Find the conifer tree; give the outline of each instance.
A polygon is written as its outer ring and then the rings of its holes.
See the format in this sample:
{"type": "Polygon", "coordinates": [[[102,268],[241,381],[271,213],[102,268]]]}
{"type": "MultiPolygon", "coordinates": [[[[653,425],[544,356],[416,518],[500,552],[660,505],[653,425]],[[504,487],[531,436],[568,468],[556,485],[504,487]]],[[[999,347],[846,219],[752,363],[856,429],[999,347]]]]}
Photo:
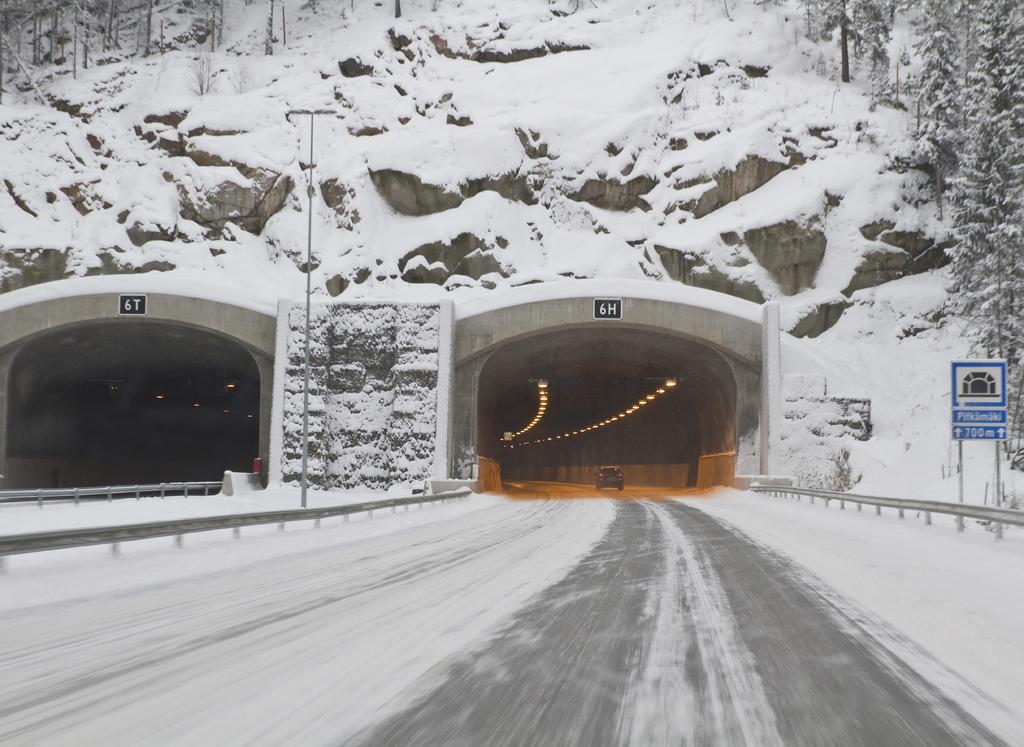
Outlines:
{"type": "Polygon", "coordinates": [[[915,45],[922,71],[919,79],[918,108],[919,125],[916,132],[916,155],[918,162],[933,170],[939,218],[943,218],[943,195],[945,179],[955,169],[962,117],[960,103],[960,49],[955,31],[954,10],[947,0],[923,0],[919,19],[916,24],[917,40],[915,45]]]}
{"type": "Polygon", "coordinates": [[[1015,0],[979,0],[977,12],[973,69],[969,72],[964,93],[965,117],[965,147],[961,172],[955,188],[957,245],[951,253],[956,290],[953,304],[976,324],[979,342],[985,352],[1019,362],[1024,342],[1024,314],[1020,304],[1024,298],[1024,238],[1021,227],[1024,180],[1024,67],[1024,15],[1015,0]]]}

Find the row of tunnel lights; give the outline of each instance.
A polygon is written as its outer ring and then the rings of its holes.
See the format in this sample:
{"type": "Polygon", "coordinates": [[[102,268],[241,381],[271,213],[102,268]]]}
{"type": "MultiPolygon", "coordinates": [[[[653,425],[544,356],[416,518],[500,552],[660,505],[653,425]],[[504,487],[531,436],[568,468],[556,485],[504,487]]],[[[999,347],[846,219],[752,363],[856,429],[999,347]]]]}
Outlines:
{"type": "MultiPolygon", "coordinates": [[[[517,444],[521,447],[576,437],[598,429],[609,426],[637,412],[661,395],[678,385],[677,378],[667,378],[663,386],[659,386],[656,390],[644,396],[634,404],[616,415],[594,423],[582,428],[555,435],[539,438],[517,444]]],[[[546,411],[548,402],[548,383],[544,380],[539,380],[538,385],[539,400],[537,413],[527,426],[517,432],[505,435],[503,447],[513,449],[518,445],[512,442],[539,424],[546,411]]]]}
{"type": "Polygon", "coordinates": [[[537,411],[533,418],[528,424],[518,431],[510,434],[506,434],[505,440],[510,441],[519,438],[524,435],[539,424],[543,418],[546,412],[549,397],[548,392],[548,384],[546,380],[542,379],[537,381],[538,399],[538,404],[537,411]]]}
{"type": "MultiPolygon", "coordinates": [[[[225,393],[237,389],[237,384],[234,382],[229,382],[224,386],[225,393]]],[[[154,395],[155,400],[162,400],[166,399],[165,393],[161,391],[157,391],[154,395]]],[[[194,408],[200,408],[202,404],[198,401],[193,401],[192,406],[194,408]]],[[[230,414],[230,409],[224,409],[223,414],[230,414]]],[[[255,416],[249,413],[246,418],[251,419],[255,416]]]]}

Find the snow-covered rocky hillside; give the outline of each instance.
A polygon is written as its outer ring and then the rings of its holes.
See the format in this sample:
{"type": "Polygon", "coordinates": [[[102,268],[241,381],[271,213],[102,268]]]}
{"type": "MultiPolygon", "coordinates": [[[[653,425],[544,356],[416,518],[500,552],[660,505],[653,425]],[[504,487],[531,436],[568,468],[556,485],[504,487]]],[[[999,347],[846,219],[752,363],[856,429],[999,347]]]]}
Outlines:
{"type": "MultiPolygon", "coordinates": [[[[286,1],[287,40],[279,32],[272,57],[264,55],[265,4],[227,0],[223,43],[212,53],[199,51],[185,2],[164,13],[169,51],[96,64],[73,79],[66,68],[38,79],[57,107],[41,107],[28,89],[0,108],[0,291],[69,276],[156,271],[204,277],[280,298],[304,287],[310,120],[289,110],[330,109],[316,120],[313,183],[314,293],[340,297],[466,298],[509,286],[566,278],[627,278],[701,286],[757,302],[779,299],[785,329],[866,369],[846,371],[876,403],[875,447],[853,445],[856,471],[882,474],[903,464],[910,438],[897,423],[915,407],[928,411],[920,427],[928,460],[947,449],[932,406],[941,396],[949,353],[965,347],[954,324],[942,326],[945,236],[925,174],[910,168],[912,113],[885,105],[871,109],[867,82],[838,85],[836,46],[808,41],[796,2],[762,3],[711,0],[567,1],[407,0],[397,21],[390,3],[286,1]],[[935,367],[895,388],[882,367],[917,361],[935,367]]],[[[910,30],[898,24],[890,54],[913,80],[910,30]]]]}

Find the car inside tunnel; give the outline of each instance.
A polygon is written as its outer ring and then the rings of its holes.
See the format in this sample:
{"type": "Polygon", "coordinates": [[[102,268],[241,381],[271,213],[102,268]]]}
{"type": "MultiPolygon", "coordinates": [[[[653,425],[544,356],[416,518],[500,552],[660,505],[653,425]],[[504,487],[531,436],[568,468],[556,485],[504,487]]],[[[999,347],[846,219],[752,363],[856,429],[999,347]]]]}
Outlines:
{"type": "Polygon", "coordinates": [[[222,336],[184,325],[148,320],[118,320],[82,324],[43,334],[26,343],[12,359],[7,385],[8,405],[6,429],[5,486],[11,488],[77,487],[220,479],[226,469],[250,472],[253,458],[259,454],[260,376],[254,357],[241,344],[222,336]]]}
{"type": "Polygon", "coordinates": [[[731,484],[736,448],[736,382],[729,364],[716,350],[680,337],[644,328],[583,327],[545,333],[513,342],[494,352],[480,371],[478,412],[478,449],[483,470],[495,464],[503,481],[547,481],[595,485],[595,473],[603,465],[621,466],[627,486],[680,487],[731,484]]]}

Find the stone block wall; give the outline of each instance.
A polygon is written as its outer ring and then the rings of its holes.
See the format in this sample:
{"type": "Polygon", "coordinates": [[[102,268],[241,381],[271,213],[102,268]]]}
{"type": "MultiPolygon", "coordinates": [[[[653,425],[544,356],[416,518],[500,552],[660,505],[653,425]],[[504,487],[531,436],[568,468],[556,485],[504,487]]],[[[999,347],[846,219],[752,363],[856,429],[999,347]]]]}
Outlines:
{"type": "MultiPolygon", "coordinates": [[[[310,321],[309,453],[307,470],[310,487],[322,489],[382,489],[419,487],[426,478],[445,472],[447,429],[447,400],[452,328],[450,303],[369,302],[365,303],[317,303],[312,306],[310,321]]],[[[303,374],[305,306],[301,301],[288,306],[281,415],[280,481],[297,486],[301,473],[303,374]]]]}

